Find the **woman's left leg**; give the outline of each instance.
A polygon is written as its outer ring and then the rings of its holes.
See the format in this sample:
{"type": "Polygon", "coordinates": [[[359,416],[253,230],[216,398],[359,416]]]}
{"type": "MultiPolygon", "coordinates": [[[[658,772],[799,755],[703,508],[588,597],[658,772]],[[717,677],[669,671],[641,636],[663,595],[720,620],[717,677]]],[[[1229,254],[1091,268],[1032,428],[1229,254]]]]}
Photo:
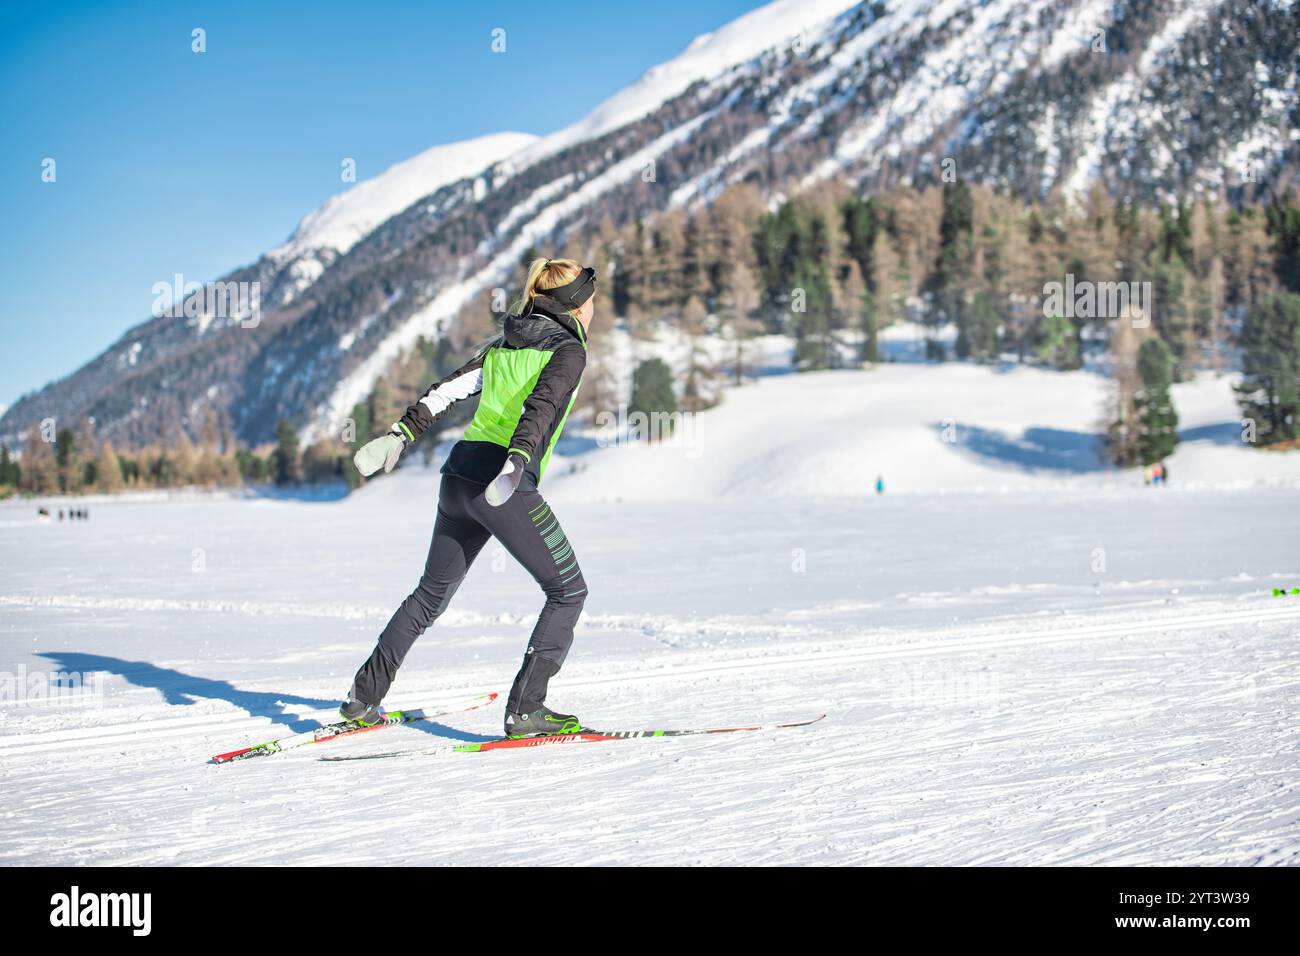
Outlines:
{"type": "Polygon", "coordinates": [[[529,477],[525,479],[516,492],[500,507],[489,506],[481,493],[468,501],[468,510],[535,579],[545,595],[545,602],[507,701],[507,714],[530,714],[542,706],[547,696],[549,680],[560,670],[572,643],[575,625],[582,611],[588,590],[574,551],[554,514],[529,477]]]}

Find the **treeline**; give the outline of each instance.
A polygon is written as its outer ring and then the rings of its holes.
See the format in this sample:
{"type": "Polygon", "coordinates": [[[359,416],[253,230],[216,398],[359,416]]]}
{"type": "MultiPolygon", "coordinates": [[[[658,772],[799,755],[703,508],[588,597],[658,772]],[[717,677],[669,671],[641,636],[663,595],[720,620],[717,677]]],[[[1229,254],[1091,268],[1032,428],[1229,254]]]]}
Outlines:
{"type": "Polygon", "coordinates": [[[793,335],[796,361],[803,370],[834,367],[856,348],[858,359],[874,361],[878,331],[902,319],[913,318],[934,332],[931,357],[990,360],[1005,356],[1062,369],[1078,368],[1088,325],[1104,337],[1109,316],[1075,316],[1045,308],[1048,283],[1151,283],[1151,325],[1174,354],[1176,379],[1185,379],[1196,367],[1223,363],[1234,340],[1232,324],[1280,290],[1298,291],[1297,238],[1300,234],[1300,210],[1289,203],[1236,210],[1201,200],[1150,207],[1110,199],[1097,187],[1080,206],[1031,204],[982,186],[956,181],[923,190],[900,187],[883,196],[863,198],[828,188],[767,210],[757,193],[743,185],[730,188],[710,207],[693,215],[671,212],[649,228],[638,222],[616,232],[589,252],[603,257],[613,276],[613,309],[636,327],[665,321],[689,327],[702,321],[758,321],[764,330],[793,335]],[[937,332],[950,324],[957,330],[952,356],[947,354],[937,332]]]}
{"type": "Polygon", "coordinates": [[[286,487],[341,479],[353,487],[361,481],[351,462],[352,450],[341,441],[324,440],[301,449],[297,430],[287,421],[277,427],[277,443],[256,449],[241,446],[228,437],[208,433],[200,443],[193,442],[183,431],[174,443],[130,451],[117,451],[110,440],[97,440],[90,421],[82,421],[76,429],[63,428],[56,431],[49,442],[38,427],[29,435],[20,460],[0,445],[0,498],[19,493],[35,495],[79,494],[193,487],[212,489],[268,484],[286,487]]]}
{"type": "MultiPolygon", "coordinates": [[[[593,334],[576,416],[589,418],[629,402],[642,410],[698,411],[719,400],[721,381],[744,382],[752,339],[765,332],[792,336],[797,369],[818,370],[880,361],[880,331],[907,319],[923,326],[929,360],[1011,361],[1064,370],[1081,368],[1088,353],[1103,361],[1115,385],[1102,425],[1110,458],[1120,465],[1156,462],[1173,450],[1178,430],[1168,388],[1203,368],[1241,370],[1240,403],[1258,445],[1300,439],[1300,210],[1290,198],[1239,208],[1208,200],[1179,200],[1151,206],[1111,198],[1097,185],[1077,204],[1056,199],[1028,204],[1010,194],[957,180],[923,188],[900,186],[878,195],[859,196],[841,182],[770,204],[750,182],[731,185],[703,205],[617,225],[609,218],[572,230],[561,246],[544,252],[595,264],[601,277],[601,324],[621,317],[633,336],[651,338],[662,328],[679,332],[689,345],[677,367],[647,367],[632,383],[637,395],[623,394],[610,336],[593,334]],[[1121,312],[1063,307],[1047,292],[1053,284],[1074,289],[1118,284],[1151,291],[1126,302],[1121,312]]],[[[97,439],[87,423],[46,442],[34,428],[19,462],[0,449],[0,488],[46,494],[194,485],[214,487],[273,481],[283,485],[333,479],[360,483],[349,457],[360,444],[387,429],[431,382],[454,370],[497,328],[536,250],[527,251],[509,288],[485,293],[389,367],[340,432],[303,449],[291,424],[280,423],[276,444],[255,449],[239,447],[226,429],[126,454],[97,439]]],[[[437,424],[439,432],[463,425],[473,408],[466,402],[437,424]]],[[[421,454],[432,456],[439,433],[422,439],[421,454]]]]}
{"type": "MultiPolygon", "coordinates": [[[[1290,198],[1239,209],[1211,200],[1179,200],[1151,206],[1111,198],[1097,185],[1078,204],[1055,200],[1030,204],[1003,192],[957,180],[921,189],[902,187],[864,198],[835,183],[770,207],[753,185],[727,187],[707,206],[615,227],[608,219],[568,241],[557,253],[595,263],[607,281],[602,305],[624,319],[633,335],[651,336],[658,327],[676,328],[693,343],[682,366],[671,370],[685,410],[707,406],[711,383],[723,375],[742,380],[746,340],[763,331],[793,336],[796,368],[809,371],[880,360],[879,332],[902,320],[918,321],[926,332],[926,355],[933,360],[1013,361],[1069,371],[1083,366],[1087,346],[1104,359],[1116,383],[1114,404],[1104,424],[1113,461],[1128,465],[1168,451],[1167,384],[1184,381],[1199,369],[1242,369],[1241,412],[1258,426],[1255,442],[1269,444],[1296,438],[1300,427],[1300,323],[1300,210],[1290,198]],[[720,336],[735,344],[723,369],[694,346],[706,336],[720,336]],[[1089,307],[1073,308],[1052,297],[1052,287],[1090,290],[1089,307]],[[1119,310],[1106,311],[1107,287],[1134,291],[1119,310]]],[[[610,394],[599,335],[593,337],[582,403],[591,409],[612,408],[629,397],[610,394]]],[[[496,319],[486,296],[453,323],[469,340],[487,335],[496,319]]]]}

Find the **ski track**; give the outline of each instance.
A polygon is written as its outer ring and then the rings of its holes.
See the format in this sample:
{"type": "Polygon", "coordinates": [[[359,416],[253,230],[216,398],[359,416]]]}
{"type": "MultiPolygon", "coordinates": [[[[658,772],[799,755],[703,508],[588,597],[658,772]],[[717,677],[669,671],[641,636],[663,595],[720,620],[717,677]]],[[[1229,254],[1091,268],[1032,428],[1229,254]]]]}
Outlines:
{"type": "MultiPolygon", "coordinates": [[[[725,738],[629,741],[573,749],[456,756],[406,765],[320,764],[324,747],[381,751],[424,744],[411,727],[219,768],[200,761],[239,742],[240,720],[217,714],[0,739],[0,776],[7,782],[0,859],[8,863],[203,864],[374,862],[613,863],[833,863],[1092,864],[1296,862],[1293,835],[1300,820],[1291,712],[1300,676],[1277,633],[1294,633],[1300,607],[1230,608],[1219,605],[1132,622],[1109,620],[1069,627],[890,635],[862,648],[841,640],[810,651],[790,646],[660,667],[573,667],[565,689],[611,726],[645,725],[627,688],[650,685],[696,724],[740,716],[716,700],[723,685],[736,700],[759,688],[766,719],[799,718],[825,708],[832,715],[819,726],[725,738]],[[1274,726],[1287,748],[1237,742],[1238,730],[1262,722],[1274,726]],[[913,661],[937,661],[938,695],[897,685],[930,679],[907,672],[913,661]],[[566,808],[570,823],[532,811],[548,795],[566,808]],[[1053,647],[1073,647],[1073,674],[1052,665],[1053,647]],[[1017,675],[1015,682],[979,683],[989,667],[1017,675]],[[67,820],[58,833],[38,826],[51,816],[67,820]],[[1224,685],[1225,664],[1238,672],[1224,685]]],[[[493,735],[500,711],[494,708],[463,720],[477,734],[493,735]]]]}

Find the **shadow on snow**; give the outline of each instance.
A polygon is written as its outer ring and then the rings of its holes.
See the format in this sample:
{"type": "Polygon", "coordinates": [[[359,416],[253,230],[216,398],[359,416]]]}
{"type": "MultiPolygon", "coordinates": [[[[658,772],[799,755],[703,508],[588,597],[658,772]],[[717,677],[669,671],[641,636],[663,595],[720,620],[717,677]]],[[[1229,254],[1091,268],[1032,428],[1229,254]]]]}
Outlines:
{"type": "MultiPolygon", "coordinates": [[[[996,430],[955,423],[955,446],[974,456],[1027,471],[1045,470],[1062,472],[1081,473],[1103,470],[1106,466],[1102,456],[1102,444],[1100,436],[1094,433],[1042,427],[1030,427],[1017,437],[1009,436],[996,430]]],[[[947,428],[942,422],[930,426],[942,441],[947,428]]]]}
{"type": "MultiPolygon", "coordinates": [[[[287,707],[307,707],[317,709],[334,709],[339,701],[283,693],[242,690],[227,681],[195,676],[144,661],[132,661],[101,655],[76,652],[46,652],[38,655],[51,661],[57,670],[85,675],[97,672],[106,672],[120,677],[138,687],[155,689],[161,693],[166,703],[179,706],[189,706],[204,700],[224,700],[254,716],[267,718],[298,733],[312,730],[322,725],[320,721],[294,716],[287,712],[287,707]]],[[[497,738],[462,731],[433,721],[420,721],[406,726],[437,736],[468,742],[483,742],[497,738]]]]}

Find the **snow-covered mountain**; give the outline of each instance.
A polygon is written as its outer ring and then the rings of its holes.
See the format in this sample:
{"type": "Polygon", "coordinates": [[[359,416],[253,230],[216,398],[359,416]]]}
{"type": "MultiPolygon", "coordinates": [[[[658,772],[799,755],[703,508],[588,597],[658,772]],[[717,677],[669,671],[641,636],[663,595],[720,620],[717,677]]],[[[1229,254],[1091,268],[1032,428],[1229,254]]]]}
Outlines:
{"type": "Polygon", "coordinates": [[[144,443],[178,427],[193,428],[210,408],[229,417],[241,438],[263,441],[282,417],[316,429],[330,428],[363,399],[382,370],[421,336],[430,336],[478,293],[509,281],[529,248],[555,248],[572,231],[608,216],[616,225],[676,207],[707,203],[727,184],[744,179],[777,196],[839,177],[865,191],[936,179],[946,158],[968,179],[994,183],[1031,198],[1056,190],[1076,196],[1098,181],[1112,192],[1152,199],[1174,191],[1249,194],[1285,189],[1300,166],[1300,104],[1295,93],[1300,14],[1293,0],[1226,3],[1215,0],[984,0],[871,0],[780,0],[695,40],[679,57],[654,68],[575,125],[534,141],[506,134],[445,148],[448,157],[426,164],[420,156],[368,185],[361,184],[306,218],[291,240],[225,279],[261,283],[263,318],[256,326],[205,317],[145,321],[75,374],[17,403],[0,421],[0,439],[9,440],[43,416],[95,417],[101,431],[121,443],[144,443]]]}
{"type": "Polygon", "coordinates": [[[265,254],[283,270],[293,270],[294,282],[285,292],[290,299],[312,283],[329,265],[386,220],[445,185],[476,175],[489,165],[516,153],[538,140],[534,134],[507,132],[435,147],[390,167],[383,173],[337,195],[304,218],[288,241],[265,254]]]}

